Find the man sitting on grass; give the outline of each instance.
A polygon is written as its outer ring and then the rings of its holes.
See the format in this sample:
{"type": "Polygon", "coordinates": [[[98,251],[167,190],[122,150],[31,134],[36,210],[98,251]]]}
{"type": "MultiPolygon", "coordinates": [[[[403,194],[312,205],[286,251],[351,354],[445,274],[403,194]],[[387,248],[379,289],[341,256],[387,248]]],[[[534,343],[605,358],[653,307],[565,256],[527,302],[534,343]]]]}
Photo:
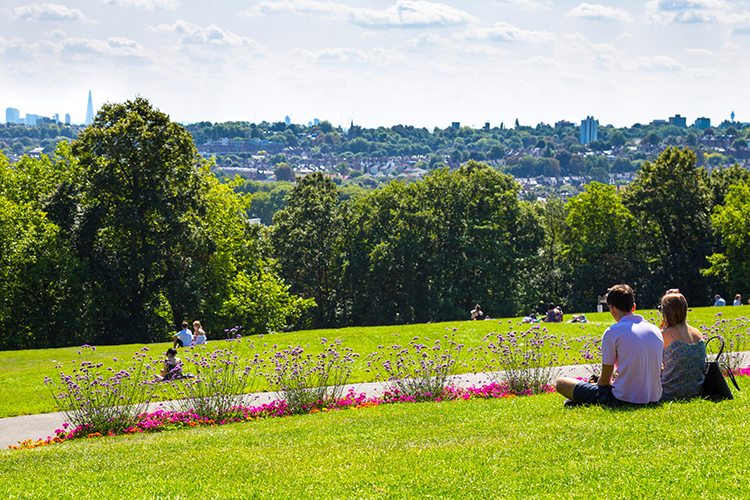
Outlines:
{"type": "Polygon", "coordinates": [[[193,339],[192,336],[192,332],[188,328],[188,323],[184,321],[181,323],[182,330],[174,335],[173,336],[173,348],[182,347],[187,347],[191,345],[193,339]]]}
{"type": "Polygon", "coordinates": [[[660,377],[662,365],[663,339],[659,328],[645,321],[642,316],[633,314],[635,310],[634,292],[628,285],[616,285],[610,289],[606,297],[607,304],[616,323],[605,331],[602,338],[602,360],[601,375],[596,383],[583,382],[569,377],[559,378],[556,382],[556,391],[569,399],[565,406],[580,404],[600,404],[605,406],[614,407],[624,404],[643,404],[659,401],[662,391],[660,377]],[[616,381],[612,382],[615,371],[619,372],[616,381]]]}

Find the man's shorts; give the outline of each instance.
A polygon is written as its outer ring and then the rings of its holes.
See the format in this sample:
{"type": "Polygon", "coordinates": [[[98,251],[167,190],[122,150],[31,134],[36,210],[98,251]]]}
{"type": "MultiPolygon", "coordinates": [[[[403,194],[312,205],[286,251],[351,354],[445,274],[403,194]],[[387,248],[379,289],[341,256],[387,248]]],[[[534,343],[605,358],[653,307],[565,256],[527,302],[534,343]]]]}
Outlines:
{"type": "Polygon", "coordinates": [[[583,404],[596,404],[609,407],[616,407],[629,404],[618,399],[612,394],[612,386],[607,386],[603,387],[589,382],[580,382],[575,386],[573,394],[573,400],[583,404]]]}
{"type": "Polygon", "coordinates": [[[180,347],[184,347],[183,342],[181,338],[177,338],[177,342],[179,346],[180,347]]]}

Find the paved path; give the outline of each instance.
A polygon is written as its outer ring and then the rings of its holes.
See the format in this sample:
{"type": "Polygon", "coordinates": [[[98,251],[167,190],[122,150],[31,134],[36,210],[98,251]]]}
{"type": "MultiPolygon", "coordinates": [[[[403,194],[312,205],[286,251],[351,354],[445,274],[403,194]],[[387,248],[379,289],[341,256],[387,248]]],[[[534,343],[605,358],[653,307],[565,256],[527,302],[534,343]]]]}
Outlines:
{"type": "MultiPolygon", "coordinates": [[[[55,430],[62,428],[62,424],[66,421],[61,412],[5,418],[0,419],[0,450],[5,450],[9,446],[30,439],[36,440],[55,435],[55,430]]],[[[479,386],[491,382],[487,373],[478,373],[476,374],[466,374],[454,376],[454,384],[461,386],[479,386]]],[[[377,382],[366,383],[352,384],[345,386],[345,394],[351,388],[357,393],[364,393],[370,396],[382,394],[384,384],[377,382]]],[[[592,373],[593,365],[579,365],[561,367],[561,375],[587,377],[592,373]]],[[[253,394],[247,398],[246,404],[258,405],[273,401],[277,397],[271,392],[253,394]]],[[[149,411],[156,411],[163,403],[155,403],[149,406],[149,411]]]]}

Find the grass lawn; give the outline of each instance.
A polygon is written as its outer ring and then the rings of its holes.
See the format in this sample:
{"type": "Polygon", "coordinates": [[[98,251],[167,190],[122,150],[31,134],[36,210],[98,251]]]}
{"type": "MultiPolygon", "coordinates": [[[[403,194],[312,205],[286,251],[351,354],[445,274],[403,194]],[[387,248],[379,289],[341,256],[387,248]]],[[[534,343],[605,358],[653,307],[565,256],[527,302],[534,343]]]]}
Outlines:
{"type": "Polygon", "coordinates": [[[462,499],[607,498],[652,499],[675,498],[750,499],[750,468],[746,463],[750,429],[749,423],[750,378],[741,376],[736,400],[714,403],[700,400],[639,409],[609,410],[596,407],[562,408],[562,397],[554,394],[507,399],[393,405],[153,434],[79,440],[31,450],[0,452],[0,472],[5,498],[119,498],[202,499],[225,498],[458,498],[462,499]]]}
{"type": "MultiPolygon", "coordinates": [[[[354,369],[351,382],[371,381],[374,375],[365,372],[363,357],[376,350],[379,345],[406,344],[414,337],[429,338],[433,341],[456,330],[455,340],[470,346],[480,346],[486,334],[507,332],[511,328],[524,331],[534,325],[519,324],[520,318],[477,322],[465,321],[431,324],[333,329],[276,333],[252,339],[261,351],[277,345],[281,347],[301,345],[314,353],[322,349],[320,339],[324,337],[331,341],[342,338],[342,346],[351,348],[362,355],[354,369]]],[[[20,351],[0,351],[0,395],[0,418],[12,416],[55,411],[55,404],[43,382],[45,375],[59,381],[59,370],[54,365],[62,365],[66,373],[70,374],[74,360],[81,361],[80,348],[62,348],[20,351]]],[[[609,313],[586,314],[590,322],[585,324],[539,324],[572,347],[568,350],[559,349],[561,364],[573,364],[580,361],[579,350],[583,343],[600,337],[605,328],[614,322],[609,313]]],[[[728,307],[721,308],[695,308],[689,313],[688,320],[692,325],[712,325],[716,322],[715,313],[721,312],[724,318],[739,318],[750,314],[750,306],[728,307]]],[[[86,355],[86,359],[111,365],[112,358],[127,359],[144,345],[120,345],[116,346],[99,346],[95,352],[86,355]]],[[[172,342],[148,345],[153,356],[160,356],[172,342]]],[[[647,319],[658,323],[657,311],[641,311],[647,319]]],[[[222,341],[212,341],[209,346],[223,346],[222,341]]],[[[743,325],[747,331],[747,322],[738,323],[743,325]]],[[[462,371],[471,371],[470,365],[462,371]]]]}

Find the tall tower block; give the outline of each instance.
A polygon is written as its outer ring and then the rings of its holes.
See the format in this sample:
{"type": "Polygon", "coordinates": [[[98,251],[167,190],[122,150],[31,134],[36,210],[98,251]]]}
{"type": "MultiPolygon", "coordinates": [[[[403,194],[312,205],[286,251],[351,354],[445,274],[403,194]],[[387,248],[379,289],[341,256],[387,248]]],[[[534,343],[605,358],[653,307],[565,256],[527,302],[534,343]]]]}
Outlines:
{"type": "Polygon", "coordinates": [[[90,125],[93,123],[94,117],[93,104],[92,102],[91,91],[89,91],[88,98],[87,108],[85,121],[85,125],[90,125]]]}

